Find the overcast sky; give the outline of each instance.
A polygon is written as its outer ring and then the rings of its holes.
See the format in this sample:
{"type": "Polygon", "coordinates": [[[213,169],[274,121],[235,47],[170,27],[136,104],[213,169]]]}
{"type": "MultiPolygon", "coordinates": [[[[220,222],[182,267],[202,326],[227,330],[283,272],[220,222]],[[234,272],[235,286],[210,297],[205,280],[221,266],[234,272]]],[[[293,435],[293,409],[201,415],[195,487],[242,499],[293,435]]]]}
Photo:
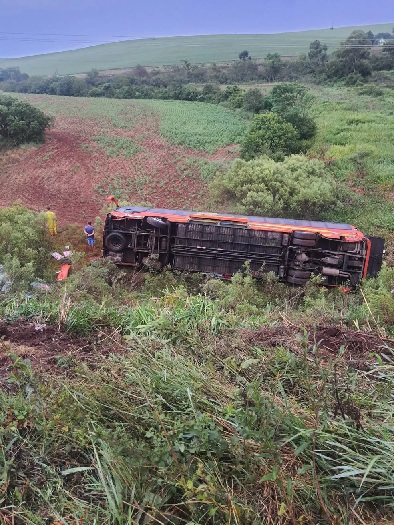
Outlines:
{"type": "Polygon", "coordinates": [[[113,0],[0,0],[0,57],[14,57],[70,49],[133,37],[141,37],[229,33],[270,33],[325,28],[335,26],[361,25],[394,22],[394,0],[113,0]]]}

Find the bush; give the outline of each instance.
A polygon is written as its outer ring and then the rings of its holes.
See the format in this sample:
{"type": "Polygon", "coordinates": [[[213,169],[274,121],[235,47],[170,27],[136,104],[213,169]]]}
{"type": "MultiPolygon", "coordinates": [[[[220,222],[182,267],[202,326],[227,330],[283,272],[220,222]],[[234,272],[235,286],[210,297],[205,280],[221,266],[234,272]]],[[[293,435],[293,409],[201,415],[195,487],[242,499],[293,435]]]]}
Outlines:
{"type": "Polygon", "coordinates": [[[39,142],[43,140],[45,131],[52,123],[52,118],[46,115],[40,110],[34,107],[29,104],[10,97],[0,97],[0,137],[6,141],[16,145],[28,142],[39,142]]]}
{"type": "MultiPolygon", "coordinates": [[[[317,127],[315,122],[312,117],[308,114],[310,108],[313,102],[313,97],[309,92],[307,88],[297,83],[291,84],[283,83],[275,86],[272,90],[269,99],[273,112],[277,113],[297,130],[300,141],[308,141],[316,136],[317,127]]],[[[298,151],[302,151],[308,145],[300,143],[298,146],[298,151]]]]}
{"type": "Polygon", "coordinates": [[[13,287],[22,285],[33,277],[44,278],[49,262],[48,254],[51,248],[51,240],[47,234],[47,230],[44,215],[29,210],[15,203],[11,208],[0,209],[0,264],[4,264],[5,269],[13,282],[13,287]]]}
{"type": "Polygon", "coordinates": [[[301,155],[294,155],[280,162],[264,157],[249,161],[235,160],[229,171],[219,177],[211,187],[213,198],[219,202],[227,200],[237,213],[255,214],[269,216],[297,217],[315,219],[322,216],[335,205],[337,198],[334,181],[325,171],[325,166],[321,161],[309,159],[301,155]]]}
{"type": "Polygon", "coordinates": [[[280,159],[285,155],[298,152],[299,142],[299,135],[295,128],[289,123],[284,120],[281,116],[275,113],[269,112],[270,113],[260,114],[254,116],[249,130],[242,142],[240,150],[241,158],[249,160],[262,155],[280,159]]]}

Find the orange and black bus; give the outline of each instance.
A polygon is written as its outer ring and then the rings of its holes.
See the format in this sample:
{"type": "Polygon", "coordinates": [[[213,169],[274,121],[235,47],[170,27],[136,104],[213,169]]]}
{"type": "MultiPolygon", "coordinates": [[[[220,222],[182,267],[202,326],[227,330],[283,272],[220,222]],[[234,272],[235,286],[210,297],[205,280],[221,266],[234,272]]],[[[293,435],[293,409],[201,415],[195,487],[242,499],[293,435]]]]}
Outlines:
{"type": "Polygon", "coordinates": [[[281,281],[301,285],[306,283],[312,275],[321,275],[325,285],[348,285],[355,287],[365,276],[375,276],[381,268],[385,242],[380,237],[367,237],[354,226],[337,223],[212,213],[200,213],[188,211],[131,206],[118,207],[107,215],[104,228],[103,241],[104,256],[117,264],[141,267],[148,260],[155,260],[158,266],[193,272],[201,272],[219,277],[228,278],[240,270],[248,260],[252,274],[258,275],[262,272],[273,272],[281,281]]]}

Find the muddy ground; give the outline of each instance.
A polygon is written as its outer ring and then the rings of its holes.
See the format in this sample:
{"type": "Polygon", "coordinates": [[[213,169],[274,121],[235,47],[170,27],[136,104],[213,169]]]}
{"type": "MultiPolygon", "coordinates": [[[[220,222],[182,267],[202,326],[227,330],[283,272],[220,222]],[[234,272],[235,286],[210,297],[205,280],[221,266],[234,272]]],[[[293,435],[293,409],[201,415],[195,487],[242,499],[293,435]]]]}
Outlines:
{"type": "MultiPolygon", "coordinates": [[[[13,360],[19,358],[30,361],[33,370],[46,373],[67,375],[71,374],[76,363],[83,362],[92,368],[97,365],[97,357],[104,357],[112,353],[124,353],[126,349],[119,334],[115,331],[106,333],[100,332],[88,337],[82,337],[60,330],[58,326],[22,321],[10,324],[0,321],[0,385],[6,386],[13,369],[13,360]]],[[[272,327],[264,326],[257,330],[241,330],[240,334],[245,346],[257,346],[265,348],[284,347],[295,353],[303,352],[307,348],[325,360],[341,354],[341,358],[357,370],[368,370],[376,360],[376,354],[385,356],[394,354],[394,340],[384,338],[373,332],[364,332],[330,326],[310,327],[306,329],[284,325],[272,327]]]]}
{"type": "Polygon", "coordinates": [[[78,362],[86,362],[90,367],[94,367],[98,356],[105,356],[111,353],[121,354],[124,350],[119,335],[115,332],[107,333],[101,332],[89,337],[82,337],[62,331],[55,325],[40,324],[26,321],[10,324],[0,321],[0,385],[5,385],[13,370],[13,361],[17,358],[30,361],[33,370],[38,371],[67,375],[71,372],[74,365],[78,362]]]}

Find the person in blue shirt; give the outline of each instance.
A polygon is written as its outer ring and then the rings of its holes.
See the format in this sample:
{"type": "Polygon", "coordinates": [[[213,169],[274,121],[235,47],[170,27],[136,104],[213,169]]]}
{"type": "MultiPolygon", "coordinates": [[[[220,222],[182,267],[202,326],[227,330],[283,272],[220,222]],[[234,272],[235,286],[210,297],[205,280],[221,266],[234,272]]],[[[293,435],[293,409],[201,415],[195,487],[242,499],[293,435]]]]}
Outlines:
{"type": "Polygon", "coordinates": [[[94,248],[95,242],[94,238],[95,230],[90,221],[86,226],[85,225],[84,231],[87,241],[89,247],[93,250],[94,248]]]}

